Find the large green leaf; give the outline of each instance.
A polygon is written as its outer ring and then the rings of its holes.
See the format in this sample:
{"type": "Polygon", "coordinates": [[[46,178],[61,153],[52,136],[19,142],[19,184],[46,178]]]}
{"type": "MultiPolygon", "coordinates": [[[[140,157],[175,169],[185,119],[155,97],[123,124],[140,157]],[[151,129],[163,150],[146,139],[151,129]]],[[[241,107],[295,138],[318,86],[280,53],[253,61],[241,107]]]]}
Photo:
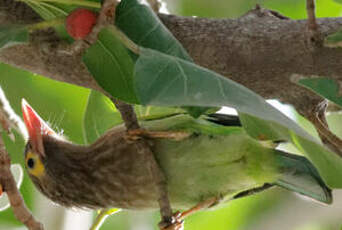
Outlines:
{"type": "Polygon", "coordinates": [[[187,61],[149,49],[140,49],[140,56],[136,63],[135,70],[135,83],[137,96],[142,104],[148,104],[160,106],[178,106],[182,105],[191,106],[216,106],[214,107],[226,106],[233,107],[239,111],[245,113],[271,121],[279,123],[284,123],[291,129],[300,135],[309,139],[312,138],[297,125],[284,115],[272,106],[267,103],[263,98],[243,86],[216,73],[187,61]]]}
{"type": "Polygon", "coordinates": [[[116,98],[132,103],[138,103],[133,87],[133,72],[134,64],[126,49],[113,34],[114,32],[109,28],[104,29],[99,33],[97,41],[88,49],[83,57],[83,60],[88,69],[100,86],[116,98]]]}
{"type": "MultiPolygon", "coordinates": [[[[136,0],[122,0],[117,8],[116,15],[116,25],[134,42],[140,46],[157,50],[161,52],[187,60],[192,62],[192,58],[188,54],[184,48],[168,29],[164,26],[157,16],[150,8],[145,5],[141,4],[136,0]]],[[[184,107],[192,116],[197,117],[209,110],[211,108],[205,107],[200,108],[198,107],[184,107]]]]}
{"type": "Polygon", "coordinates": [[[342,106],[342,97],[339,84],[333,79],[325,78],[306,78],[298,80],[298,84],[307,88],[311,90],[321,96],[340,106],[342,106]]]}
{"type": "MultiPolygon", "coordinates": [[[[115,37],[117,33],[113,27],[108,27],[100,32],[99,39],[86,53],[83,60],[97,82],[108,92],[115,97],[130,103],[140,103],[135,96],[132,81],[132,67],[135,56],[129,53],[115,37]]],[[[152,48],[168,54],[182,58],[189,61],[193,61],[181,45],[160,21],[151,9],[135,0],[124,0],[118,5],[116,13],[116,24],[129,38],[137,44],[146,47],[152,48]]],[[[201,108],[187,107],[188,112],[194,116],[198,116],[209,109],[205,107],[201,108]]]]}
{"type": "Polygon", "coordinates": [[[19,44],[20,43],[24,43],[28,42],[29,36],[28,30],[26,26],[22,25],[0,25],[0,49],[3,48],[13,45],[19,44]]]}
{"type": "Polygon", "coordinates": [[[219,75],[211,71],[181,59],[158,52],[153,50],[141,48],[139,57],[136,63],[135,70],[135,81],[137,97],[142,104],[162,106],[228,106],[233,107],[241,113],[249,115],[253,120],[253,122],[245,122],[245,127],[248,131],[250,125],[256,125],[260,131],[257,135],[252,135],[263,139],[278,139],[290,141],[298,147],[315,165],[328,185],[337,188],[342,188],[342,181],[338,179],[342,176],[342,159],[335,154],[327,150],[312,137],[303,130],[295,123],[275,108],[267,103],[263,98],[241,85],[219,75]],[[261,122],[253,123],[257,121],[261,122]]]}

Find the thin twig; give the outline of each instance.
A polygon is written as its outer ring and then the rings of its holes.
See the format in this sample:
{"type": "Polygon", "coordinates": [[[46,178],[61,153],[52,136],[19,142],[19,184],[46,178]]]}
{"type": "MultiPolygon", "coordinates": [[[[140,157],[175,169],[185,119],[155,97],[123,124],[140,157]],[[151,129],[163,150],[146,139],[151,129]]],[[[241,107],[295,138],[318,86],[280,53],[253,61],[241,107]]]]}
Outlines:
{"type": "Polygon", "coordinates": [[[316,24],[315,7],[315,0],[307,0],[306,3],[307,19],[308,19],[307,24],[308,22],[308,28],[313,31],[317,31],[318,29],[317,22],[316,24]]]}
{"type": "Polygon", "coordinates": [[[313,110],[311,114],[309,114],[306,116],[312,123],[316,129],[319,135],[322,142],[331,150],[337,154],[342,157],[342,140],[330,131],[325,115],[327,104],[325,103],[321,103],[313,110]]]}
{"type": "Polygon", "coordinates": [[[132,106],[117,99],[113,98],[111,98],[112,102],[114,103],[116,107],[120,112],[125,125],[127,130],[135,130],[140,128],[136,115],[132,106]]]}
{"type": "MultiPolygon", "coordinates": [[[[156,160],[148,142],[144,138],[139,140],[135,141],[138,150],[138,154],[142,154],[146,159],[147,168],[149,169],[152,176],[156,185],[157,190],[159,193],[159,197],[158,201],[163,222],[170,223],[172,219],[172,211],[169,200],[168,195],[167,184],[166,179],[164,174],[160,168],[156,160]]],[[[113,25],[115,20],[115,10],[118,3],[117,0],[105,0],[100,11],[97,22],[92,31],[85,40],[90,44],[94,43],[96,41],[98,34],[101,30],[103,28],[108,25],[113,25]]],[[[141,129],[140,128],[136,115],[132,106],[113,98],[111,98],[116,107],[119,111],[124,122],[127,130],[141,129]]],[[[82,47],[88,47],[88,45],[82,47]]]]}
{"type": "MultiPolygon", "coordinates": [[[[137,144],[138,153],[143,155],[146,159],[147,166],[153,178],[156,185],[159,196],[158,202],[160,207],[160,211],[162,218],[162,222],[166,222],[166,225],[170,223],[172,219],[172,211],[168,195],[167,184],[166,179],[164,174],[160,168],[148,143],[145,139],[140,139],[135,141],[136,146],[137,144]]],[[[140,128],[136,115],[132,106],[120,101],[116,99],[111,98],[117,109],[118,109],[125,124],[127,131],[135,130],[140,128]]]]}
{"type": "Polygon", "coordinates": [[[322,46],[323,42],[323,38],[320,32],[316,21],[315,8],[315,0],[306,0],[307,21],[307,25],[308,37],[309,45],[313,47],[311,48],[314,48],[318,46],[322,46]]]}
{"type": "MultiPolygon", "coordinates": [[[[3,191],[7,193],[8,198],[14,214],[17,219],[25,225],[26,225],[28,229],[33,230],[43,230],[43,225],[35,219],[31,213],[26,206],[20,193],[18,190],[15,180],[10,170],[11,164],[10,158],[7,152],[2,138],[0,138],[0,183],[3,191]]],[[[0,119],[3,131],[10,132],[11,128],[15,128],[18,129],[16,121],[12,120],[8,112],[3,107],[4,103],[0,99],[0,119]]]]}

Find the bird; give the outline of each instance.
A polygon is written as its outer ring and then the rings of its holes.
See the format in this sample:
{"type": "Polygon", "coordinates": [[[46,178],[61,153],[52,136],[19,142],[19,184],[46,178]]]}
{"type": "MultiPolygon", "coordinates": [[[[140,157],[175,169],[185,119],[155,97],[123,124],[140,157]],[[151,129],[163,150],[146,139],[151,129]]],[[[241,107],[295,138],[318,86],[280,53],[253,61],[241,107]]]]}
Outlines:
{"type": "MultiPolygon", "coordinates": [[[[330,204],[332,200],[332,192],[320,176],[317,170],[307,158],[282,151],[276,149],[274,144],[257,140],[249,136],[241,125],[238,116],[219,114],[205,115],[195,118],[187,114],[177,114],[140,122],[145,138],[150,146],[157,162],[166,178],[168,193],[171,205],[176,210],[186,210],[210,199],[215,199],[211,206],[218,206],[223,203],[259,192],[275,186],[281,187],[325,204],[330,204]],[[174,134],[164,137],[158,137],[155,133],[174,134]]],[[[56,204],[67,207],[94,209],[119,208],[129,210],[149,210],[158,208],[158,194],[153,177],[147,168],[145,158],[138,151],[131,134],[127,132],[123,125],[113,127],[91,144],[87,145],[81,145],[70,142],[52,130],[24,99],[22,105],[23,117],[29,136],[25,149],[25,167],[31,180],[38,190],[56,204]]]]}

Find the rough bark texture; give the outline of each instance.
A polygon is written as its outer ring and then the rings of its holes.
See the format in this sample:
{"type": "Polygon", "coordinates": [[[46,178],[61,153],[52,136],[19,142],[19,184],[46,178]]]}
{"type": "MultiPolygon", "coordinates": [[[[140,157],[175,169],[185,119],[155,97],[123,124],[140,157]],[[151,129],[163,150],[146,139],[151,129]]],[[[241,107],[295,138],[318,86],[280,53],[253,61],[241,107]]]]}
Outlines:
{"type": "MultiPolygon", "coordinates": [[[[278,99],[286,103],[293,104],[300,113],[306,114],[314,108],[322,99],[307,90],[295,85],[293,81],[293,74],[309,77],[313,74],[332,78],[342,83],[342,66],[340,62],[342,55],[342,49],[319,47],[313,51],[309,46],[305,37],[306,20],[291,20],[264,9],[255,9],[238,19],[214,19],[183,17],[159,14],[159,17],[166,26],[184,46],[197,64],[213,70],[242,84],[265,97],[278,99]]],[[[0,55],[0,61],[40,74],[53,79],[103,91],[92,78],[78,57],[65,54],[62,41],[55,42],[55,46],[60,47],[51,52],[43,52],[41,47],[43,43],[17,46],[1,50],[0,55]]],[[[33,13],[20,14],[20,12],[30,12],[22,4],[23,9],[14,11],[5,10],[4,6],[8,7],[12,4],[18,4],[8,0],[0,1],[0,24],[25,20],[29,22],[40,19],[33,13]]],[[[342,18],[322,18],[317,20],[321,32],[325,35],[336,32],[342,25],[342,18]]]]}

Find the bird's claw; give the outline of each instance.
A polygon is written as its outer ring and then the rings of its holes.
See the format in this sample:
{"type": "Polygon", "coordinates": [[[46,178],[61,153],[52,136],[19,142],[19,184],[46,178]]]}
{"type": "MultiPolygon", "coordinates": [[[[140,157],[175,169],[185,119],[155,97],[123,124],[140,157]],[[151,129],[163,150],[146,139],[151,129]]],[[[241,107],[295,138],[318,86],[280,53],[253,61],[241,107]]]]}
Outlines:
{"type": "Polygon", "coordinates": [[[170,218],[171,219],[167,221],[165,220],[160,222],[159,225],[159,229],[162,230],[183,230],[184,228],[184,220],[182,218],[182,214],[181,212],[177,212],[173,214],[174,215],[170,218]]]}

